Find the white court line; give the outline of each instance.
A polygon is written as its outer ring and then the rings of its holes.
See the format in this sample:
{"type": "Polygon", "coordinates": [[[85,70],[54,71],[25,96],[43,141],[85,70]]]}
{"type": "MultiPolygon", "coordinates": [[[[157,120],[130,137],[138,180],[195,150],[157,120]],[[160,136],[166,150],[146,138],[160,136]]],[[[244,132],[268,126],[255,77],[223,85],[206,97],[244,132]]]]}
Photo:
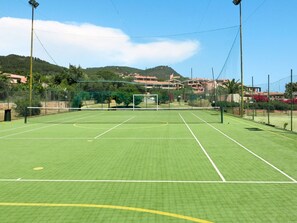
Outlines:
{"type": "Polygon", "coordinates": [[[223,135],[227,138],[235,143],[253,155],[271,167],[276,170],[280,173],[285,176],[291,180],[296,183],[297,181],[293,178],[272,164],[270,163],[266,160],[250,150],[250,149],[247,148],[240,143],[238,142],[234,139],[224,133],[212,125],[208,123],[204,120],[199,117],[193,113],[192,113],[193,115],[211,127],[223,135]]]}
{"type": "Polygon", "coordinates": [[[207,157],[214,168],[219,176],[220,176],[221,180],[224,182],[226,181],[224,177],[221,172],[220,172],[218,168],[211,158],[202,145],[193,132],[189,126],[185,121],[183,117],[182,117],[180,113],[179,114],[180,116],[186,126],[198,144],[203,151],[204,153],[207,157]]]}
{"type": "Polygon", "coordinates": [[[16,133],[0,137],[0,139],[2,139],[13,136],[22,134],[26,133],[31,132],[42,129],[58,125],[60,124],[52,124],[54,125],[40,127],[38,128],[31,129],[29,130],[16,133]]]}
{"type": "Polygon", "coordinates": [[[76,138],[68,137],[69,138],[61,137],[50,137],[52,138],[47,137],[43,137],[29,138],[25,137],[27,138],[5,138],[2,140],[15,140],[13,141],[18,140],[23,140],[21,141],[28,140],[88,140],[93,139],[92,137],[86,138],[80,138],[74,137],[76,138]]]}
{"type": "Polygon", "coordinates": [[[121,123],[115,126],[100,134],[94,137],[94,139],[98,139],[99,138],[103,135],[104,135],[109,132],[118,127],[131,120],[136,117],[134,116],[121,123]]]}
{"type": "MultiPolygon", "coordinates": [[[[146,137],[148,138],[142,137],[138,137],[140,138],[134,137],[105,137],[100,139],[109,140],[192,140],[193,138],[162,138],[154,137],[156,138],[150,137],[146,137]]],[[[87,138],[83,138],[63,137],[43,137],[29,138],[25,137],[27,138],[5,138],[2,140],[88,140],[95,139],[92,137],[87,138]]]]}
{"type": "Polygon", "coordinates": [[[101,139],[108,140],[192,140],[192,138],[186,137],[182,138],[184,137],[177,138],[179,137],[174,138],[176,137],[163,138],[159,137],[105,137],[101,139]]]}
{"type": "Polygon", "coordinates": [[[25,179],[19,178],[17,179],[0,179],[0,183],[3,182],[28,182],[35,183],[33,182],[40,183],[44,182],[51,183],[168,183],[187,184],[292,184],[297,185],[297,182],[287,181],[206,181],[184,180],[73,180],[51,179],[25,179]]]}
{"type": "MultiPolygon", "coordinates": [[[[38,130],[51,127],[63,124],[63,122],[60,123],[54,124],[52,124],[48,125],[37,128],[32,129],[24,131],[11,134],[0,137],[0,139],[2,139],[13,136],[22,134],[35,131],[38,130]]],[[[74,118],[75,122],[77,120],[83,119],[88,117],[89,116],[84,116],[78,119],[73,117],[72,117],[66,120],[73,120],[74,118]]],[[[65,121],[65,119],[62,120],[65,121]]]]}
{"type": "Polygon", "coordinates": [[[17,129],[25,128],[29,127],[29,125],[26,125],[22,126],[14,128],[8,129],[0,130],[0,133],[6,132],[13,131],[17,129]]]}

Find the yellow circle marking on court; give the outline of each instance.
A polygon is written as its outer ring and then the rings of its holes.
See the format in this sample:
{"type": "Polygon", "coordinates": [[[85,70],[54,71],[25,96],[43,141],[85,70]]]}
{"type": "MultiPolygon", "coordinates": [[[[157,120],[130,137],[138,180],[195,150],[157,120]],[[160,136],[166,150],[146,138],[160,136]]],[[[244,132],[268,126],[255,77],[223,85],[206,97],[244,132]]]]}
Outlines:
{"type": "Polygon", "coordinates": [[[166,212],[154,210],[139,208],[130,207],[122,206],[106,205],[86,204],[63,204],[43,203],[0,203],[0,206],[17,206],[38,207],[72,207],[89,208],[110,209],[123,210],[128,211],[132,211],[160,215],[190,221],[200,223],[213,223],[209,221],[196,218],[177,214],[166,212]]]}
{"type": "Polygon", "coordinates": [[[34,168],[33,169],[33,170],[38,171],[43,170],[45,168],[43,167],[36,167],[34,168]]]}

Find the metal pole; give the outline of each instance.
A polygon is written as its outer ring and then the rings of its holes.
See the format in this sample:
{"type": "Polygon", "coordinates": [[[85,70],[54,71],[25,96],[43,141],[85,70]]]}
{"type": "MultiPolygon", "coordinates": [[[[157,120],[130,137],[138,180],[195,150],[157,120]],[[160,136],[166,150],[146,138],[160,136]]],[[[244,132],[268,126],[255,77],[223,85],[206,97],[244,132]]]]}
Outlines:
{"type": "Polygon", "coordinates": [[[242,12],[241,1],[239,5],[240,11],[240,55],[241,71],[241,103],[240,114],[242,118],[244,114],[244,79],[243,62],[243,43],[242,38],[243,40],[242,31],[242,12]]]}
{"type": "Polygon", "coordinates": [[[133,112],[135,109],[135,96],[133,94],[133,112]]]}
{"type": "MultiPolygon", "coordinates": [[[[39,3],[34,0],[29,0],[28,4],[29,3],[31,5],[32,9],[32,16],[31,33],[31,42],[30,59],[30,74],[29,97],[29,106],[32,107],[32,100],[33,82],[33,39],[34,21],[34,9],[38,7],[39,5],[39,3]]],[[[30,110],[30,116],[31,114],[31,108],[30,110]]]]}
{"type": "Polygon", "coordinates": [[[255,112],[254,97],[254,79],[252,75],[252,100],[253,104],[251,105],[253,105],[252,112],[252,120],[254,121],[255,112]]]}
{"type": "Polygon", "coordinates": [[[268,114],[268,125],[270,125],[270,75],[268,75],[268,106],[267,110],[268,114]]]}
{"type": "Polygon", "coordinates": [[[216,94],[216,81],[214,77],[214,70],[212,67],[212,71],[213,83],[214,87],[213,85],[214,89],[214,107],[216,107],[216,99],[217,101],[216,97],[217,99],[216,94]]]}
{"type": "Polygon", "coordinates": [[[224,114],[224,109],[221,105],[220,110],[221,122],[223,125],[224,122],[224,118],[223,120],[224,114]]]}
{"type": "Polygon", "coordinates": [[[291,131],[293,131],[293,104],[294,100],[292,99],[294,99],[293,94],[293,71],[291,68],[291,121],[290,119],[291,123],[291,131]]]}
{"type": "MultiPolygon", "coordinates": [[[[30,79],[29,92],[30,90],[29,95],[29,106],[32,107],[32,94],[33,78],[33,73],[32,75],[33,71],[33,37],[34,21],[34,7],[32,4],[32,15],[31,32],[31,40],[30,57],[30,79]]],[[[30,116],[31,114],[31,108],[30,110],[30,116]]]]}

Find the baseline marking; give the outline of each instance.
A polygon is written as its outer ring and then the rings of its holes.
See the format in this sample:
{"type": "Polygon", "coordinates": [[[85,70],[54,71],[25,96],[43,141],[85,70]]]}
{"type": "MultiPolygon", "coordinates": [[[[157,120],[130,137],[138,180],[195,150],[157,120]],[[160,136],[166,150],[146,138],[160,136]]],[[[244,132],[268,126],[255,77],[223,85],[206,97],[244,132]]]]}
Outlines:
{"type": "Polygon", "coordinates": [[[226,134],[212,125],[208,123],[204,120],[202,119],[198,116],[193,113],[192,113],[193,115],[205,123],[209,126],[217,131],[233,142],[241,147],[259,159],[274,169],[294,182],[297,182],[296,180],[272,164],[270,163],[266,160],[249,149],[226,134]]]}
{"type": "Polygon", "coordinates": [[[108,209],[122,210],[127,211],[132,211],[137,212],[146,213],[164,216],[190,221],[200,223],[212,223],[209,221],[200,219],[188,216],[166,212],[155,210],[140,208],[123,206],[107,205],[87,204],[64,204],[44,203],[0,203],[0,206],[12,206],[17,207],[15,206],[23,207],[21,206],[30,207],[68,207],[87,208],[108,209]]]}
{"type": "Polygon", "coordinates": [[[179,115],[190,132],[202,150],[207,157],[214,168],[219,176],[220,176],[221,180],[224,182],[226,181],[224,177],[221,172],[220,172],[218,168],[211,158],[202,145],[191,129],[187,123],[185,121],[181,114],[179,112],[179,115]]]}
{"type": "Polygon", "coordinates": [[[99,138],[103,135],[104,135],[109,132],[118,127],[131,120],[136,117],[134,116],[121,123],[115,126],[100,134],[94,137],[94,139],[98,139],[99,138]]]}

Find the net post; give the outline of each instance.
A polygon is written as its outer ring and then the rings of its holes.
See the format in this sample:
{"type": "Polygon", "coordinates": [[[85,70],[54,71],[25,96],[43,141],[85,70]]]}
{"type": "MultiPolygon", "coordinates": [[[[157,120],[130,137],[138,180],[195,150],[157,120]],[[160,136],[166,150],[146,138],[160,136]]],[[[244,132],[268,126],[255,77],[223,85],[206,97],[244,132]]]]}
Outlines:
{"type": "Polygon", "coordinates": [[[135,109],[135,95],[133,93],[133,112],[135,109]]]}
{"type": "Polygon", "coordinates": [[[224,116],[224,109],[221,105],[220,110],[221,121],[222,125],[224,122],[223,118],[224,116]]]}
{"type": "Polygon", "coordinates": [[[25,108],[24,120],[24,124],[27,124],[28,111],[28,107],[25,108]]]}

